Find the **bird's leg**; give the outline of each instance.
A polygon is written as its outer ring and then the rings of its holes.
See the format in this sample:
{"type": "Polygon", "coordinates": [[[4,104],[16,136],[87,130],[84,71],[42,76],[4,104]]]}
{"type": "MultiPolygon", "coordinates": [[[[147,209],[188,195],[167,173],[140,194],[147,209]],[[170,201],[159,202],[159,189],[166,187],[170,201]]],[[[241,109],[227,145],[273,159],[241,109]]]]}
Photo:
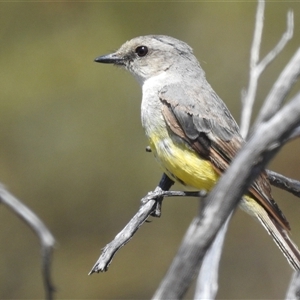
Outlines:
{"type": "Polygon", "coordinates": [[[151,212],[151,216],[155,217],[159,217],[161,216],[161,212],[162,202],[164,198],[164,192],[169,190],[170,188],[174,183],[166,174],[163,174],[159,184],[154,191],[148,193],[146,197],[144,197],[141,201],[143,205],[151,199],[155,200],[156,202],[154,206],[153,207],[153,211],[151,212]]]}

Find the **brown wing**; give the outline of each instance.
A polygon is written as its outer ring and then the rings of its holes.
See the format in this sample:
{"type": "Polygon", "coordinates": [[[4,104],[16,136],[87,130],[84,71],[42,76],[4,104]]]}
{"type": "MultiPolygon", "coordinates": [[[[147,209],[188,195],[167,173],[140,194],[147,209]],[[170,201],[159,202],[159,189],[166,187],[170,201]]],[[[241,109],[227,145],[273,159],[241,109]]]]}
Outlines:
{"type": "MultiPolygon", "coordinates": [[[[219,97],[212,91],[211,98],[206,101],[203,97],[200,97],[201,93],[196,94],[190,91],[186,92],[179,85],[170,85],[164,87],[160,92],[159,96],[163,106],[162,113],[170,130],[186,142],[203,158],[209,160],[216,171],[221,174],[227,169],[231,161],[245,141],[240,136],[238,127],[236,123],[225,105],[219,97]],[[197,100],[194,101],[184,100],[192,98],[197,100]]],[[[284,229],[289,230],[290,227],[285,217],[271,196],[271,189],[265,170],[258,177],[249,189],[249,192],[284,229]]]]}

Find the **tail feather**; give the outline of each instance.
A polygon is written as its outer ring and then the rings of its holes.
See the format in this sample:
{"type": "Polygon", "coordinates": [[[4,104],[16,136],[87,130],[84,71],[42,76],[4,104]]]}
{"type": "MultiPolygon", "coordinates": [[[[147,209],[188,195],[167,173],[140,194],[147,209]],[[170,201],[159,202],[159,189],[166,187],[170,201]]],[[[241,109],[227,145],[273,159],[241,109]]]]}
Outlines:
{"type": "Polygon", "coordinates": [[[267,231],[272,237],[274,241],[279,248],[287,259],[292,268],[297,271],[300,271],[300,252],[298,248],[291,239],[287,230],[283,228],[281,224],[276,220],[270,216],[264,208],[253,199],[246,195],[241,202],[241,208],[251,215],[257,218],[267,231]]]}
{"type": "Polygon", "coordinates": [[[289,263],[293,268],[294,270],[299,271],[300,269],[300,254],[299,250],[289,236],[288,232],[279,225],[278,226],[277,222],[270,218],[268,214],[264,211],[262,212],[264,213],[257,214],[257,217],[262,224],[268,232],[272,237],[274,241],[287,259],[289,263]]]}

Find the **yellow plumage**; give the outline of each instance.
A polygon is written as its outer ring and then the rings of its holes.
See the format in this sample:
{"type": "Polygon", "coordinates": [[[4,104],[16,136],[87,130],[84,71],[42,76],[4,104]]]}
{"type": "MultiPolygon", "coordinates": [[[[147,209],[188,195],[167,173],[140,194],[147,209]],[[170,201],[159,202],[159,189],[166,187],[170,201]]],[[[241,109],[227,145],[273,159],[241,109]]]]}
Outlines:
{"type": "Polygon", "coordinates": [[[183,184],[188,187],[191,187],[199,190],[203,189],[208,191],[212,189],[219,177],[209,161],[203,159],[185,143],[179,143],[174,144],[174,140],[167,136],[162,137],[157,133],[151,135],[149,139],[150,143],[150,147],[156,159],[159,163],[165,173],[176,182],[183,184]]]}

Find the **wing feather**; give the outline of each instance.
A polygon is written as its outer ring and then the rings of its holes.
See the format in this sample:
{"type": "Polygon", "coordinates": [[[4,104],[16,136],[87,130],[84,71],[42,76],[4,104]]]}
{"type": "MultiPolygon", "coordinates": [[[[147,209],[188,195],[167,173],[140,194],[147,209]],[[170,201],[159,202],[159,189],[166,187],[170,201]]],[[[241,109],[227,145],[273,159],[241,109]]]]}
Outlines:
{"type": "MultiPolygon", "coordinates": [[[[222,100],[214,93],[210,95],[211,99],[203,99],[201,91],[197,93],[191,89],[189,93],[184,90],[178,85],[167,85],[158,93],[163,106],[162,113],[170,130],[186,142],[203,158],[210,161],[215,170],[221,175],[228,167],[233,158],[244,143],[243,139],[239,133],[239,128],[222,100]],[[183,99],[197,99],[190,104],[188,100],[183,102],[183,99]]],[[[271,188],[264,170],[254,182],[249,189],[249,193],[265,208],[269,215],[277,221],[284,229],[289,230],[290,227],[285,217],[271,196],[271,188]]]]}

